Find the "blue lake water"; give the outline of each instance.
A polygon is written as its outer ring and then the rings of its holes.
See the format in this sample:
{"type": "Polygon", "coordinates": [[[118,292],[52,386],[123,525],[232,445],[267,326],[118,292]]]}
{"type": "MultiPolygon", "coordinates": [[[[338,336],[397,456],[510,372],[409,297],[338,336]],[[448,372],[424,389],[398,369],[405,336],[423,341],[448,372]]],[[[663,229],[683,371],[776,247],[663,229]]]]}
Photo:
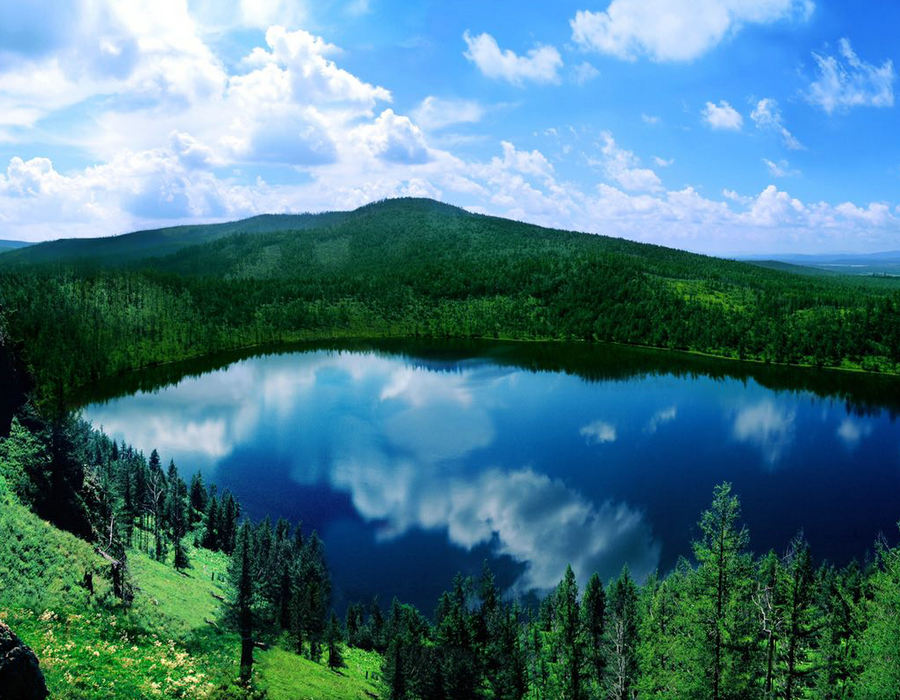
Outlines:
{"type": "Polygon", "coordinates": [[[900,511],[900,427],[895,419],[894,384],[869,379],[865,400],[854,399],[854,386],[863,380],[780,370],[776,378],[734,363],[673,367],[663,354],[582,349],[572,368],[565,365],[562,346],[500,352],[488,345],[462,351],[393,353],[369,349],[315,350],[249,358],[160,387],[86,405],[83,416],[115,438],[174,459],[187,479],[194,470],[235,494],[252,517],[283,516],[318,531],[325,541],[337,606],[378,595],[386,603],[395,595],[429,612],[456,572],[476,574],[487,558],[502,585],[518,595],[555,586],[569,562],[582,582],[595,570],[607,579],[627,564],[637,577],[671,568],[679,555],[689,555],[698,517],[709,502],[714,484],[730,480],[741,499],[753,551],[782,550],[791,536],[803,528],[817,557],[841,563],[866,554],[880,532],[895,542],[900,511]]]}

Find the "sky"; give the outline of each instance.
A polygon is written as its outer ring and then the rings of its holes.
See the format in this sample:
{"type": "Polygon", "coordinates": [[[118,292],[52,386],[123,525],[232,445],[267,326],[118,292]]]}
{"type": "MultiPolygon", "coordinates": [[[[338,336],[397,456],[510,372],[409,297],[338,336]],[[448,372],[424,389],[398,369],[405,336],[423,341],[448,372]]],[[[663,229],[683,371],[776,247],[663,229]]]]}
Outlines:
{"type": "Polygon", "coordinates": [[[477,212],[719,255],[900,251],[900,116],[895,101],[900,3],[833,0],[624,0],[488,1],[352,0],[0,0],[0,238],[29,241],[108,235],[157,226],[238,219],[260,213],[349,209],[390,196],[428,196],[477,212]]]}

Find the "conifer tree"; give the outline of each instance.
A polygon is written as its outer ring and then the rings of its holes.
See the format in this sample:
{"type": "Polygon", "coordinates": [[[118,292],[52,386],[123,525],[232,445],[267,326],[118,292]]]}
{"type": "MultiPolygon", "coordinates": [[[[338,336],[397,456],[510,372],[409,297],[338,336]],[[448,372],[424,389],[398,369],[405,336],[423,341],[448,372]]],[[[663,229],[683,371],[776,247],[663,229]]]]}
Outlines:
{"type": "Polygon", "coordinates": [[[607,598],[607,645],[609,657],[606,666],[607,686],[609,697],[615,700],[629,700],[636,685],[638,670],[637,642],[638,644],[637,589],[626,564],[620,575],[610,586],[607,598]]]}
{"type": "Polygon", "coordinates": [[[214,495],[210,497],[205,520],[205,529],[202,544],[205,548],[215,551],[220,549],[220,521],[221,523],[219,501],[214,495]]]}
{"type": "Polygon", "coordinates": [[[698,627],[702,632],[699,663],[702,671],[706,676],[711,697],[715,700],[749,694],[751,681],[747,678],[754,664],[749,663],[750,646],[746,627],[754,620],[751,610],[751,562],[746,550],[749,540],[747,528],[739,526],[740,508],[738,498],[731,493],[731,484],[725,483],[715,487],[711,507],[703,513],[699,525],[702,537],[692,544],[698,566],[693,580],[698,627]]]}
{"type": "Polygon", "coordinates": [[[345,665],[340,648],[341,636],[342,638],[340,627],[336,614],[332,611],[326,633],[327,659],[328,665],[333,671],[345,665]]]}
{"type": "Polygon", "coordinates": [[[235,588],[235,598],[232,606],[241,640],[240,667],[240,678],[243,683],[248,684],[252,676],[253,654],[253,613],[252,606],[256,578],[253,571],[253,545],[250,524],[244,521],[237,537],[237,545],[231,561],[231,575],[235,588]]]}
{"type": "Polygon", "coordinates": [[[815,603],[815,581],[809,545],[801,533],[792,539],[782,565],[780,579],[783,628],[782,663],[783,667],[785,700],[792,700],[805,695],[805,691],[811,684],[813,643],[818,628],[819,612],[815,603]]]}
{"type": "Polygon", "coordinates": [[[582,624],[585,636],[588,675],[594,688],[598,689],[602,687],[605,668],[604,632],[606,617],[606,598],[604,588],[599,576],[595,571],[590,578],[585,588],[581,606],[582,624]]]}
{"type": "Polygon", "coordinates": [[[559,696],[570,700],[581,700],[584,696],[583,668],[585,659],[581,614],[577,583],[571,566],[567,566],[564,576],[555,592],[555,628],[554,632],[557,661],[560,679],[559,696]]]}
{"type": "Polygon", "coordinates": [[[200,472],[195,472],[192,478],[190,488],[190,511],[189,520],[191,526],[201,521],[207,509],[208,493],[204,484],[202,476],[200,472]]]}

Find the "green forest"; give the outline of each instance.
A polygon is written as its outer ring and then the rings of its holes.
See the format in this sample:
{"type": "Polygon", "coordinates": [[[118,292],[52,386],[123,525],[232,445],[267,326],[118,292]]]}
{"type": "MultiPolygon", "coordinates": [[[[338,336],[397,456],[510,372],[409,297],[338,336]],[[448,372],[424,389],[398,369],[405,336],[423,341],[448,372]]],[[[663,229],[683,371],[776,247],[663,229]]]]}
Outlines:
{"type": "Polygon", "coordinates": [[[79,389],[141,369],[233,351],[339,339],[502,339],[634,344],[779,365],[802,364],[895,375],[900,361],[900,284],[896,279],[799,274],[593,235],[559,231],[478,215],[427,200],[391,200],[346,213],[299,217],[266,217],[214,227],[188,227],[85,242],[48,243],[0,254],[0,617],[36,654],[53,697],[489,698],[900,698],[900,548],[876,541],[873,555],[840,568],[818,561],[800,532],[779,550],[756,555],[731,485],[718,485],[697,524],[695,541],[674,568],[637,582],[626,568],[614,580],[577,581],[570,568],[536,605],[504,596],[487,565],[479,578],[456,577],[429,611],[397,601],[363,600],[334,611],[327,554],[317,534],[285,520],[250,522],[237,500],[185,466],[114,441],[67,410],[79,389]]]}
{"type": "Polygon", "coordinates": [[[191,227],[84,241],[57,241],[0,254],[0,310],[34,379],[41,404],[60,403],[77,388],[136,369],[229,350],[329,338],[484,338],[603,341],[688,351],[738,359],[896,373],[900,359],[900,279],[796,274],[603,236],[566,232],[475,214],[430,200],[400,199],[372,204],[352,212],[292,217],[259,217],[235,224],[191,227]]]}

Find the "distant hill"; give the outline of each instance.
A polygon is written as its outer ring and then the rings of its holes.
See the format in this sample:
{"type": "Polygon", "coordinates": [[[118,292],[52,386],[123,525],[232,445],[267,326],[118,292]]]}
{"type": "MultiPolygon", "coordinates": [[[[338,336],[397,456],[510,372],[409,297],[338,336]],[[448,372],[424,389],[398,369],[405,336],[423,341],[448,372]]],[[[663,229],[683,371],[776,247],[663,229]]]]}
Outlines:
{"type": "Polygon", "coordinates": [[[7,251],[12,250],[23,248],[32,245],[31,243],[21,241],[9,240],[0,240],[0,253],[7,251]]]}
{"type": "MultiPolygon", "coordinates": [[[[51,263],[84,263],[101,266],[115,266],[147,258],[169,255],[188,246],[205,243],[236,234],[256,234],[287,230],[300,230],[329,225],[342,219],[346,214],[340,211],[321,214],[278,215],[262,215],[238,221],[217,224],[189,225],[142,231],[107,237],[75,239],[62,239],[31,245],[26,249],[16,250],[3,257],[2,262],[8,265],[51,263]]],[[[22,244],[11,248],[18,248],[29,244],[22,244]]]]}
{"type": "Polygon", "coordinates": [[[836,271],[815,267],[784,262],[777,260],[770,260],[749,260],[748,262],[761,267],[790,273],[799,275],[820,276],[836,275],[840,273],[836,271]]]}
{"type": "Polygon", "coordinates": [[[791,265],[817,269],[844,274],[857,275],[883,275],[900,276],[900,251],[887,251],[878,253],[864,254],[792,254],[765,256],[753,256],[741,259],[756,264],[761,264],[772,267],[767,263],[777,262],[791,265]]]}

